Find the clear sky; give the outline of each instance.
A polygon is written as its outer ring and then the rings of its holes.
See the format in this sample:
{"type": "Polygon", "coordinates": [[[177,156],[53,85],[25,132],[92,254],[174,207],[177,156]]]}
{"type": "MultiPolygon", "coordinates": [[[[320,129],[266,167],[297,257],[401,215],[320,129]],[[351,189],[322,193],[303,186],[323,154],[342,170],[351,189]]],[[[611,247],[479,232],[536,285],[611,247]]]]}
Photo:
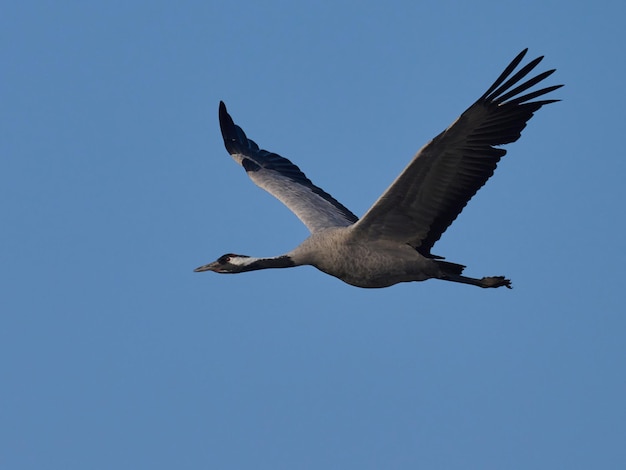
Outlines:
{"type": "Polygon", "coordinates": [[[623,2],[531,1],[525,3],[448,1],[316,2],[216,1],[7,2],[0,16],[0,216],[0,467],[4,469],[553,469],[626,468],[626,312],[623,305],[625,158],[623,146],[626,66],[623,2]],[[307,236],[306,228],[280,203],[252,184],[224,150],[217,119],[218,100],[224,100],[234,118],[258,144],[293,160],[316,183],[361,216],[423,145],[447,126],[489,86],[511,59],[526,46],[530,57],[546,55],[541,69],[558,68],[547,84],[565,83],[554,95],[563,101],[540,110],[483,188],[432,251],[466,266],[468,276],[507,275],[515,289],[488,290],[438,281],[405,284],[379,290],[357,289],[309,267],[225,276],[191,271],[227,252],[259,256],[286,253],[307,236]]]}

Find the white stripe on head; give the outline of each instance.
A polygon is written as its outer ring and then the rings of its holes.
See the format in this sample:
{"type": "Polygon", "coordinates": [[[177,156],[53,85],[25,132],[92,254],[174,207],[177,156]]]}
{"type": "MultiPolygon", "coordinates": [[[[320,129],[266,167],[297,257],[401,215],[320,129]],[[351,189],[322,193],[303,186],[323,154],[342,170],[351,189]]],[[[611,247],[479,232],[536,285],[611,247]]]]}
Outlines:
{"type": "Polygon", "coordinates": [[[229,263],[234,265],[241,266],[247,266],[253,263],[254,262],[259,260],[259,258],[250,257],[246,256],[232,255],[234,256],[230,256],[229,263]]]}

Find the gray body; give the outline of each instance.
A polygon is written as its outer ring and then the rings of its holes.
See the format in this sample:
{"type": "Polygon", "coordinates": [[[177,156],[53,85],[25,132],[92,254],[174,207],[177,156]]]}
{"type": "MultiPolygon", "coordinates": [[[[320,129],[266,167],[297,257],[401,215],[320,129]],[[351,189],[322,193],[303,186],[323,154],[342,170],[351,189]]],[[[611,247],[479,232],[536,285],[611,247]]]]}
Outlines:
{"type": "Polygon", "coordinates": [[[528,74],[538,65],[542,56],[515,71],[528,51],[524,50],[510,63],[487,91],[444,131],[424,146],[404,170],[361,219],[323,190],[312,183],[296,165],[279,155],[262,149],[235,124],[222,101],[219,108],[220,127],[227,151],[244,169],[253,182],[283,202],[310,230],[311,236],[291,252],[277,257],[257,258],[229,253],[195,270],[230,274],[263,269],[311,265],[351,285],[369,288],[390,286],[400,282],[419,281],[434,278],[484,287],[511,287],[510,281],[502,276],[475,278],[462,276],[463,265],[448,262],[431,253],[431,249],[473,196],[492,175],[499,161],[507,152],[499,146],[518,140],[529,119],[543,106],[559,100],[533,100],[562,86],[554,85],[524,94],[529,89],[551,75],[555,70],[549,70],[528,79],[528,74]]]}
{"type": "Polygon", "coordinates": [[[330,228],[313,234],[294,250],[286,255],[297,265],[310,265],[349,284],[363,288],[387,287],[400,282],[421,281],[431,278],[441,277],[442,273],[437,261],[424,257],[408,244],[385,240],[364,240],[354,235],[353,230],[349,228],[330,228]]]}

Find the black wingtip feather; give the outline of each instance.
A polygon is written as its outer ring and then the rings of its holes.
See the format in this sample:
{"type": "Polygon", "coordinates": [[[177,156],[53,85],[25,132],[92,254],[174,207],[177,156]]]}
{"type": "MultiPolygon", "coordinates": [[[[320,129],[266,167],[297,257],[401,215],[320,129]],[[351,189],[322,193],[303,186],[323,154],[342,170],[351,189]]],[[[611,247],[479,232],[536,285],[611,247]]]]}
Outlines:
{"type": "Polygon", "coordinates": [[[519,64],[521,62],[528,51],[528,48],[523,49],[511,62],[494,82],[491,86],[485,93],[481,99],[483,99],[487,96],[501,84],[513,71],[519,64]]]}
{"type": "MultiPolygon", "coordinates": [[[[527,94],[508,101],[505,103],[514,105],[523,103],[548,93],[560,88],[564,86],[561,84],[544,88],[527,94]]],[[[541,106],[555,102],[562,101],[559,99],[551,99],[549,100],[545,100],[533,102],[533,103],[540,104],[541,106]]]]}
{"type": "MultiPolygon", "coordinates": [[[[555,68],[542,73],[530,79],[500,96],[498,96],[495,102],[500,103],[506,102],[510,98],[520,94],[551,75],[555,72],[555,68]]],[[[531,70],[527,70],[522,76],[523,76],[531,70]]],[[[494,92],[494,96],[496,96],[500,93],[494,92]]],[[[525,70],[521,70],[521,72],[525,70]]]]}
{"type": "Polygon", "coordinates": [[[543,58],[543,55],[533,60],[527,64],[509,78],[503,83],[494,91],[487,96],[485,96],[485,100],[490,100],[497,101],[500,94],[507,90],[526,76],[540,63],[543,58]]]}
{"type": "Polygon", "coordinates": [[[220,128],[224,142],[224,144],[229,154],[243,153],[252,141],[248,139],[243,130],[235,124],[232,118],[228,113],[225,105],[223,101],[220,101],[219,110],[219,118],[220,128]]]}

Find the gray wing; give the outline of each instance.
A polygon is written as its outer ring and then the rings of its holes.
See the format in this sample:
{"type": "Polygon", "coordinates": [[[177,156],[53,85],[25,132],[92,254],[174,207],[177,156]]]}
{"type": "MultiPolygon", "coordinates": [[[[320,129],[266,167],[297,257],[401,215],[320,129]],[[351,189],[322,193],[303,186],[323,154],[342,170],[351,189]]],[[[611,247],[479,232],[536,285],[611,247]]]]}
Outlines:
{"type": "Polygon", "coordinates": [[[342,227],[351,225],[357,221],[358,217],[327,193],[312,183],[298,167],[285,158],[262,149],[252,140],[248,138],[242,129],[234,123],[223,102],[219,104],[219,116],[220,126],[226,149],[235,160],[244,167],[248,175],[256,185],[267,191],[282,202],[303,222],[312,233],[330,227],[342,227]]]}
{"type": "Polygon", "coordinates": [[[432,256],[429,251],[460,213],[472,197],[492,175],[499,160],[506,154],[506,150],[494,147],[513,142],[519,138],[528,121],[542,106],[559,100],[529,101],[563,86],[551,86],[519,96],[524,92],[552,74],[554,70],[546,71],[514,87],[520,81],[524,79],[543,57],[536,58],[511,76],[526,53],[526,48],[509,65],[483,96],[472,105],[447,129],[422,148],[402,173],[353,228],[355,235],[392,240],[410,244],[425,256],[432,256]]]}

